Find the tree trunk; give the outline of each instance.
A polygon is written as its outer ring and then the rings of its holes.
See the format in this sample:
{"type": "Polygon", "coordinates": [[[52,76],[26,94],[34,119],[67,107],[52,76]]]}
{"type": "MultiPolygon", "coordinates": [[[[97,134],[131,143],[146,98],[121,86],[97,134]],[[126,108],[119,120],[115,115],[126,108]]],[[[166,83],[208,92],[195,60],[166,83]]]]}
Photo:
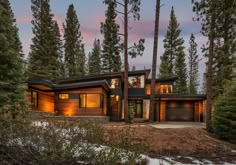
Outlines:
{"type": "Polygon", "coordinates": [[[154,40],[153,51],[153,55],[152,68],[152,72],[151,87],[150,104],[150,109],[149,118],[150,122],[153,122],[154,120],[155,101],[154,103],[155,96],[155,90],[156,74],[157,57],[158,45],[158,39],[159,23],[160,7],[160,0],[156,0],[156,7],[155,24],[154,40]]]}
{"type": "Polygon", "coordinates": [[[128,115],[128,65],[129,67],[128,62],[128,0],[125,0],[124,3],[124,110],[125,122],[129,122],[128,115]]]}
{"type": "Polygon", "coordinates": [[[211,132],[212,128],[211,127],[212,111],[213,103],[213,87],[212,89],[213,81],[213,65],[214,51],[214,47],[215,31],[214,25],[215,27],[215,15],[213,12],[213,15],[211,19],[210,31],[209,40],[210,40],[209,51],[207,74],[207,94],[206,111],[206,127],[209,132],[211,132]]]}

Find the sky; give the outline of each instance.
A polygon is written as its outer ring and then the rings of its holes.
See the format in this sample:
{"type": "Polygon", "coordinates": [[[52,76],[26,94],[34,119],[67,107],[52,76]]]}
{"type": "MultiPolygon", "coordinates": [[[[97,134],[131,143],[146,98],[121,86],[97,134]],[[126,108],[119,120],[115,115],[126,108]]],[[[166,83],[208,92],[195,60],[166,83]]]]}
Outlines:
{"type": "MultiPolygon", "coordinates": [[[[54,18],[58,23],[62,35],[63,31],[62,25],[65,20],[66,13],[69,5],[74,4],[80,24],[80,28],[83,38],[83,42],[85,45],[85,50],[87,55],[92,49],[93,43],[95,38],[103,40],[103,36],[100,32],[100,23],[105,20],[105,13],[107,6],[103,2],[103,0],[51,0],[50,2],[52,13],[54,14],[54,18]]],[[[190,0],[161,0],[160,23],[159,29],[158,50],[157,72],[159,71],[160,57],[164,53],[163,40],[166,33],[169,21],[171,8],[173,5],[175,12],[181,31],[181,36],[184,40],[185,51],[188,55],[189,39],[192,32],[195,36],[198,47],[200,58],[202,58],[200,47],[206,42],[206,38],[204,38],[200,32],[201,27],[199,22],[194,22],[192,18],[196,16],[192,11],[192,5],[190,0]]],[[[130,68],[135,65],[136,69],[151,68],[152,63],[153,41],[155,14],[155,6],[156,0],[141,0],[141,9],[140,13],[141,17],[139,21],[134,21],[131,16],[129,19],[129,46],[136,42],[141,38],[145,38],[145,50],[143,56],[135,59],[129,59],[130,68]]],[[[17,26],[18,24],[20,38],[23,45],[23,50],[27,57],[30,50],[30,46],[32,37],[32,27],[31,22],[32,18],[31,5],[31,0],[10,0],[11,6],[16,18],[17,26]]],[[[199,62],[200,76],[200,81],[205,68],[205,60],[203,59],[199,62]]],[[[120,31],[123,32],[123,27],[119,17],[118,16],[117,21],[120,26],[120,31]]]]}

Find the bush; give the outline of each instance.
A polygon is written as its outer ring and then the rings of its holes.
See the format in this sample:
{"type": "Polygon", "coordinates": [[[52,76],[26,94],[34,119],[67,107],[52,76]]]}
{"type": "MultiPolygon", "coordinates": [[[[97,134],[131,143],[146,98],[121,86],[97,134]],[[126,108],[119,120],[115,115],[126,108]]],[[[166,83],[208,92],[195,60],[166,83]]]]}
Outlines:
{"type": "Polygon", "coordinates": [[[104,131],[102,127],[94,123],[90,123],[74,121],[73,122],[63,121],[46,120],[39,122],[32,122],[25,119],[18,120],[6,119],[2,118],[0,121],[0,164],[43,164],[52,165],[56,164],[60,165],[69,164],[134,164],[141,160],[140,153],[132,152],[128,151],[127,148],[131,148],[132,144],[127,143],[125,139],[120,141],[116,144],[107,144],[105,147],[104,135],[104,131]]]}
{"type": "Polygon", "coordinates": [[[233,81],[226,89],[225,93],[217,99],[215,107],[215,110],[213,114],[213,129],[214,133],[220,137],[220,138],[231,141],[235,143],[236,143],[236,81],[233,81]]]}

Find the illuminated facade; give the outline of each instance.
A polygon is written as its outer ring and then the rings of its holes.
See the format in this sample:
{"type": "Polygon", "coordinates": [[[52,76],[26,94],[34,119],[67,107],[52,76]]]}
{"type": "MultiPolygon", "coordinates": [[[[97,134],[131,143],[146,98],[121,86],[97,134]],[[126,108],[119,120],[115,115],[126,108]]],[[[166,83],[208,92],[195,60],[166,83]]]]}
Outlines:
{"type": "MultiPolygon", "coordinates": [[[[54,115],[71,116],[105,116],[109,117],[111,121],[122,121],[124,118],[124,103],[123,98],[124,76],[123,72],[103,74],[93,76],[86,76],[78,78],[63,79],[54,81],[44,81],[28,80],[28,90],[33,110],[49,112],[56,114],[54,115]]],[[[174,84],[177,77],[161,79],[156,79],[155,92],[155,121],[203,121],[205,110],[204,104],[205,96],[203,95],[182,95],[174,93],[174,84]]],[[[145,120],[149,120],[150,92],[150,80],[148,77],[151,70],[141,70],[129,72],[128,85],[128,90],[129,106],[131,106],[134,111],[134,117],[145,120]]]]}

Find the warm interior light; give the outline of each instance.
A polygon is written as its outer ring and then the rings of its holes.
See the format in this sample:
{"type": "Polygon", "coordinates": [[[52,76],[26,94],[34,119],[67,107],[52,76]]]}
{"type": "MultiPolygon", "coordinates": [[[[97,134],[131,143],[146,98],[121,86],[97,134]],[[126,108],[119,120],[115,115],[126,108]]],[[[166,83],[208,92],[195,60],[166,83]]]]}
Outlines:
{"type": "Polygon", "coordinates": [[[69,94],[59,94],[59,99],[69,99],[69,94]]]}

